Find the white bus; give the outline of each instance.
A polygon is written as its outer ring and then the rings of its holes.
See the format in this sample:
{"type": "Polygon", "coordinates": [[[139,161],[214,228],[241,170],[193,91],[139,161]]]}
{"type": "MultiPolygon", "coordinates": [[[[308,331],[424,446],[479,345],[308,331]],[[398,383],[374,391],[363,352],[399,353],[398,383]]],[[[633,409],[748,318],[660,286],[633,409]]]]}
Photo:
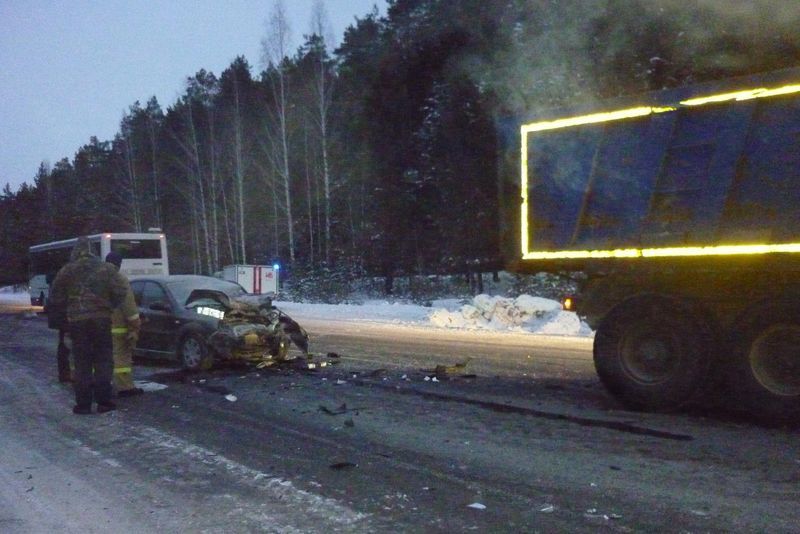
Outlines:
{"type": "MultiPolygon", "coordinates": [[[[103,260],[109,252],[114,251],[122,256],[121,272],[129,278],[153,275],[169,275],[166,236],[162,233],[105,233],[88,236],[92,252],[103,260]]],[[[69,262],[70,254],[78,238],[73,238],[33,246],[29,248],[29,290],[32,306],[46,306],[49,290],[49,286],[59,269],[69,262]]]]}

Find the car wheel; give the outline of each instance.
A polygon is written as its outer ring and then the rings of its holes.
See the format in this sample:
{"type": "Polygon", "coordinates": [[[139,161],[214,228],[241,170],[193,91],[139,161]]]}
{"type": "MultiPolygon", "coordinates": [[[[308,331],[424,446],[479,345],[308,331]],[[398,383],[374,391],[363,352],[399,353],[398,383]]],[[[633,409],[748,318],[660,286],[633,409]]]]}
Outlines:
{"type": "Polygon", "coordinates": [[[212,366],[213,358],[211,353],[208,347],[202,338],[198,334],[188,333],[181,340],[178,348],[178,352],[183,368],[190,371],[207,370],[212,366]]]}

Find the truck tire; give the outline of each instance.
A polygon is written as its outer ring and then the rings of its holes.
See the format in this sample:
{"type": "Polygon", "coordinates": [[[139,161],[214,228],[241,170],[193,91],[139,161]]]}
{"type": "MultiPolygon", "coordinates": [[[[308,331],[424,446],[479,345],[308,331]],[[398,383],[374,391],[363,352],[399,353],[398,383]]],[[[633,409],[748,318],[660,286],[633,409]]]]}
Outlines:
{"type": "Polygon", "coordinates": [[[733,343],[733,357],[728,374],[728,387],[736,404],[733,409],[743,411],[765,424],[800,424],[800,310],[779,306],[747,314],[754,319],[749,325],[743,325],[733,343]]]}
{"type": "Polygon", "coordinates": [[[597,329],[594,344],[594,362],[600,380],[609,391],[629,408],[650,411],[667,411],[676,409],[694,397],[704,386],[713,363],[713,337],[712,330],[697,311],[687,304],[677,299],[655,295],[631,298],[616,306],[603,319],[597,329]]]}
{"type": "Polygon", "coordinates": [[[182,365],[185,370],[192,371],[207,370],[212,367],[213,359],[213,354],[201,336],[195,333],[190,332],[183,336],[178,347],[178,354],[182,365]]]}

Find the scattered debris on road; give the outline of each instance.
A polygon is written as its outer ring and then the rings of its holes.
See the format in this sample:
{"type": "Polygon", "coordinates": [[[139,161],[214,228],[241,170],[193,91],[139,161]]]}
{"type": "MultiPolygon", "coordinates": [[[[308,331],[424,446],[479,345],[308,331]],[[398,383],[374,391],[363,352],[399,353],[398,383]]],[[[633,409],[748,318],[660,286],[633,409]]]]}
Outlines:
{"type": "Polygon", "coordinates": [[[345,461],[343,462],[339,462],[328,465],[330,466],[328,467],[334,470],[342,470],[349,469],[357,467],[357,464],[355,463],[345,461]]]}
{"type": "Polygon", "coordinates": [[[318,406],[320,411],[328,415],[339,415],[347,413],[348,410],[345,402],[337,408],[333,410],[323,405],[318,406]]]}
{"type": "Polygon", "coordinates": [[[134,380],[135,387],[136,387],[141,389],[146,392],[158,391],[169,388],[168,386],[160,383],[142,380],[134,380]]]}

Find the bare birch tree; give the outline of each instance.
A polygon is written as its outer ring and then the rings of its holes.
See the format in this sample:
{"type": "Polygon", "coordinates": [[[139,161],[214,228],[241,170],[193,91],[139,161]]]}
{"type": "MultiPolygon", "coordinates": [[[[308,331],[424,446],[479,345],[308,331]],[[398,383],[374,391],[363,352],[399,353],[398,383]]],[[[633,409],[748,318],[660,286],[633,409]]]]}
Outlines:
{"type": "Polygon", "coordinates": [[[315,0],[313,5],[311,25],[312,34],[319,37],[319,49],[315,51],[316,66],[313,86],[315,99],[315,116],[320,136],[320,144],[322,163],[322,175],[324,198],[324,250],[326,263],[330,264],[331,232],[331,185],[328,148],[328,136],[329,110],[332,98],[332,84],[329,80],[330,74],[326,48],[329,44],[333,44],[332,33],[326,10],[322,0],[315,0]]]}
{"type": "Polygon", "coordinates": [[[193,177],[195,181],[194,185],[197,192],[197,201],[199,205],[195,214],[200,216],[199,226],[202,231],[202,243],[204,251],[204,257],[206,261],[206,268],[205,272],[209,274],[212,272],[211,261],[210,226],[209,221],[207,203],[206,185],[200,155],[200,147],[191,100],[186,107],[189,131],[191,156],[195,168],[195,172],[193,177]]]}
{"type": "Polygon", "coordinates": [[[127,178],[130,195],[130,203],[135,231],[141,232],[142,226],[140,206],[138,177],[136,172],[135,155],[133,137],[133,125],[134,115],[124,112],[121,124],[121,133],[124,146],[124,150],[127,178]]]}
{"type": "Polygon", "coordinates": [[[291,178],[289,163],[288,99],[288,76],[287,71],[290,30],[283,1],[275,0],[272,13],[269,19],[267,36],[262,40],[263,61],[266,67],[273,99],[267,110],[273,132],[271,136],[271,145],[276,152],[269,158],[277,165],[276,170],[282,182],[284,193],[284,210],[286,218],[288,247],[291,263],[295,261],[294,223],[292,215],[291,178]]]}
{"type": "Polygon", "coordinates": [[[314,233],[314,217],[313,212],[314,204],[312,200],[312,179],[310,167],[310,158],[308,143],[308,127],[303,127],[304,139],[304,150],[306,193],[309,242],[309,262],[312,266],[315,260],[314,251],[315,246],[314,233]]]}
{"type": "Polygon", "coordinates": [[[242,126],[240,103],[239,84],[237,71],[233,69],[234,103],[234,114],[233,118],[234,138],[234,179],[235,183],[234,192],[235,212],[237,216],[238,244],[238,254],[241,263],[246,264],[246,237],[244,218],[244,168],[242,126]]]}
{"type": "Polygon", "coordinates": [[[151,171],[153,191],[153,203],[155,211],[154,215],[157,227],[163,227],[161,212],[158,169],[157,148],[157,131],[161,126],[159,122],[160,114],[160,109],[154,96],[148,103],[146,109],[147,115],[147,123],[151,152],[151,171]]]}

